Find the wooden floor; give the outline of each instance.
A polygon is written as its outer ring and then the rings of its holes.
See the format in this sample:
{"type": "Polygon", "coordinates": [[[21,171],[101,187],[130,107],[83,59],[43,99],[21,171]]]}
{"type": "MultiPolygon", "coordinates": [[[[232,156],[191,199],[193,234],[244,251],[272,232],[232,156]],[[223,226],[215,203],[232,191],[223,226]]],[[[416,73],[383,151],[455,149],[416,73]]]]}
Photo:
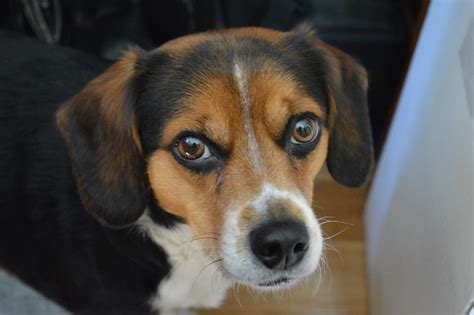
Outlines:
{"type": "Polygon", "coordinates": [[[327,266],[323,266],[322,277],[313,277],[301,286],[283,294],[263,294],[250,291],[244,287],[229,291],[228,297],[225,304],[219,310],[206,310],[199,313],[201,315],[323,315],[364,315],[368,313],[365,265],[365,249],[363,239],[362,212],[368,189],[349,189],[336,184],[329,176],[325,169],[317,179],[315,187],[314,207],[317,217],[321,220],[323,232],[328,239],[327,244],[326,256],[327,266]],[[318,290],[318,279],[320,283],[318,290]]]}

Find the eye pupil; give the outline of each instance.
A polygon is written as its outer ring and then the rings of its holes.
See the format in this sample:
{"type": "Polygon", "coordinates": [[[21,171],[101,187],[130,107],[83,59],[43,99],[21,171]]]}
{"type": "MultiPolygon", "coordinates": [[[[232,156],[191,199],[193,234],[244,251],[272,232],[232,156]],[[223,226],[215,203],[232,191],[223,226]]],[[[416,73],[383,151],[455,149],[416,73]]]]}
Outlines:
{"type": "Polygon", "coordinates": [[[180,155],[184,158],[190,160],[194,160],[200,158],[204,153],[205,144],[199,139],[195,137],[188,136],[178,140],[177,145],[177,149],[180,155]]]}
{"type": "Polygon", "coordinates": [[[312,130],[310,126],[308,125],[299,125],[301,126],[297,126],[297,130],[296,131],[299,135],[300,137],[305,138],[311,135],[312,130]]]}
{"type": "Polygon", "coordinates": [[[292,137],[292,141],[298,143],[304,143],[312,141],[317,135],[318,131],[318,126],[316,121],[312,119],[306,118],[299,120],[295,125],[293,131],[292,137]]]}

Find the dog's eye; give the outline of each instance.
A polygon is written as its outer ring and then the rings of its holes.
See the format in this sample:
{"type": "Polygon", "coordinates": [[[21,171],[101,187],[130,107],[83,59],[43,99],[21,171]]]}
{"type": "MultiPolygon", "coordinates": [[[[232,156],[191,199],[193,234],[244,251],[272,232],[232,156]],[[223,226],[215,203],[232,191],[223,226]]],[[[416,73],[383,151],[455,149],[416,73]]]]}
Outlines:
{"type": "Polygon", "coordinates": [[[303,159],[315,149],[319,142],[323,129],[321,123],[321,119],[312,112],[304,112],[295,115],[290,118],[279,141],[282,148],[292,157],[299,159],[303,159]]]}
{"type": "Polygon", "coordinates": [[[320,131],[320,127],[318,121],[313,118],[306,117],[297,121],[294,125],[291,136],[291,142],[295,144],[301,144],[308,143],[316,139],[320,131]]]}
{"type": "Polygon", "coordinates": [[[224,151],[217,145],[204,135],[200,135],[190,131],[185,130],[178,135],[172,143],[170,150],[172,155],[177,162],[191,171],[200,174],[207,174],[221,165],[224,161],[227,155],[226,151],[224,151]]]}
{"type": "Polygon", "coordinates": [[[196,160],[208,158],[211,155],[208,147],[203,141],[196,137],[192,136],[186,136],[176,141],[175,145],[177,151],[181,157],[187,160],[196,160]]]}

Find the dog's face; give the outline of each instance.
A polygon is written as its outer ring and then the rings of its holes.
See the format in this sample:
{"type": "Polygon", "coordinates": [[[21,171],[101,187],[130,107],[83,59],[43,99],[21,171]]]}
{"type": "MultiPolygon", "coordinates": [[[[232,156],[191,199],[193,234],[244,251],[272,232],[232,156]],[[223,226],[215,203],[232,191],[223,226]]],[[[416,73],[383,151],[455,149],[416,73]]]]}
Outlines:
{"type": "Polygon", "coordinates": [[[58,124],[69,148],[79,192],[86,208],[104,223],[119,226],[133,223],[142,215],[148,203],[153,201],[163,211],[183,221],[190,226],[196,239],[202,239],[211,259],[220,260],[225,274],[235,280],[263,288],[278,287],[294,283],[316,270],[321,253],[323,240],[317,220],[311,209],[313,180],[325,160],[334,179],[349,186],[358,186],[364,182],[373,162],[366,102],[367,79],[364,69],[345,54],[320,42],[312,33],[286,33],[252,28],[194,35],[172,41],[151,52],[130,52],[89,85],[58,112],[58,124]]]}

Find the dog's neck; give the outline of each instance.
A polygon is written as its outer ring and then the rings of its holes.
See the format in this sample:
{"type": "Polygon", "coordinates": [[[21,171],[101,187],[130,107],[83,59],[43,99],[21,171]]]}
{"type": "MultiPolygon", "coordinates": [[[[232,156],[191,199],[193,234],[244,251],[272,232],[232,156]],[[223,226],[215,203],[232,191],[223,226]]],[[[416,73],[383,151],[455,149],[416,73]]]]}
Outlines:
{"type": "Polygon", "coordinates": [[[172,226],[168,227],[156,224],[150,217],[148,209],[137,222],[138,226],[149,238],[166,252],[171,267],[171,271],[164,280],[159,283],[156,294],[150,298],[150,304],[154,310],[167,311],[176,309],[196,307],[209,308],[219,307],[225,297],[227,288],[230,286],[231,282],[223,276],[217,265],[206,253],[199,241],[195,239],[190,227],[183,223],[176,223],[172,226]]]}

